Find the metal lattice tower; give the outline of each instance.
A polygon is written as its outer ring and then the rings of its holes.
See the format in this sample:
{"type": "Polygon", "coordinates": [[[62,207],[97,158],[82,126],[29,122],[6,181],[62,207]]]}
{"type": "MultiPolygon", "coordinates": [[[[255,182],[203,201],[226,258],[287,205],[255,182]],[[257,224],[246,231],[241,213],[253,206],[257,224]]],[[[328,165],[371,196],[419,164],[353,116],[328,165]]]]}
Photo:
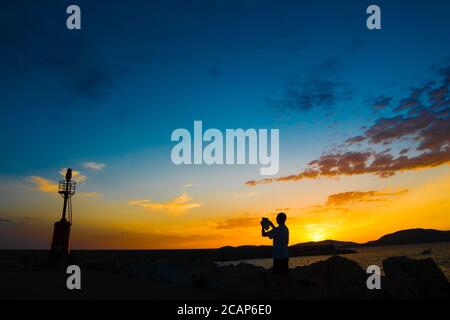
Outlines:
{"type": "Polygon", "coordinates": [[[71,180],[72,178],[72,169],[68,168],[64,180],[59,181],[58,193],[62,196],[64,200],[62,214],[62,218],[54,224],[54,229],[52,241],[51,246],[51,257],[58,258],[64,257],[69,255],[70,249],[70,232],[72,224],[72,205],[71,198],[75,193],[76,182],[71,180]]]}
{"type": "Polygon", "coordinates": [[[71,180],[72,176],[72,170],[69,168],[66,173],[65,180],[60,180],[59,185],[59,189],[58,193],[64,198],[63,210],[62,215],[62,219],[66,219],[66,214],[69,222],[72,223],[72,205],[71,198],[75,193],[76,182],[71,180]]]}

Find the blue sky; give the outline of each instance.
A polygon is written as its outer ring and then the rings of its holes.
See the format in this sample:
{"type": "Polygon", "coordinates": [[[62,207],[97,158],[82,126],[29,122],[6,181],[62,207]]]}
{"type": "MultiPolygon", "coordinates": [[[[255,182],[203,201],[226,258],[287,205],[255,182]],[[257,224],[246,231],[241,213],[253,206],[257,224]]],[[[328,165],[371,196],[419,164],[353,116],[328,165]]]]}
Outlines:
{"type": "Polygon", "coordinates": [[[372,116],[370,107],[364,105],[364,97],[404,86],[407,81],[445,58],[449,48],[447,18],[448,5],[445,1],[420,3],[401,1],[381,2],[383,30],[371,32],[365,28],[365,2],[358,1],[305,3],[301,2],[247,1],[154,2],[136,1],[125,4],[84,1],[78,2],[82,10],[82,31],[71,32],[65,29],[64,0],[56,5],[50,1],[38,4],[31,1],[25,5],[14,2],[3,5],[2,18],[4,38],[1,59],[2,79],[2,146],[11,155],[0,159],[3,174],[18,173],[60,164],[70,159],[105,158],[127,153],[151,146],[168,145],[170,132],[177,127],[190,127],[195,119],[203,120],[206,126],[222,128],[288,126],[299,121],[306,124],[314,121],[312,130],[323,127],[322,109],[285,117],[267,101],[280,99],[289,82],[318,77],[329,62],[329,75],[349,87],[352,101],[336,101],[334,119],[343,123],[363,121],[372,116]]]}

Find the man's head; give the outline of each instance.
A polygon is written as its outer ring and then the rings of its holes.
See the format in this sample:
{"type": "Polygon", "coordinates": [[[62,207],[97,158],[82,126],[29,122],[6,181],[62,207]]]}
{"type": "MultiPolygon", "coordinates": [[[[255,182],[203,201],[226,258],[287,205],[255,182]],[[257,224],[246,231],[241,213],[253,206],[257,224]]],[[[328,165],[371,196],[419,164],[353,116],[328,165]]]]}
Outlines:
{"type": "Polygon", "coordinates": [[[276,220],[279,225],[284,225],[286,221],[287,217],[285,213],[281,212],[277,215],[276,220]]]}

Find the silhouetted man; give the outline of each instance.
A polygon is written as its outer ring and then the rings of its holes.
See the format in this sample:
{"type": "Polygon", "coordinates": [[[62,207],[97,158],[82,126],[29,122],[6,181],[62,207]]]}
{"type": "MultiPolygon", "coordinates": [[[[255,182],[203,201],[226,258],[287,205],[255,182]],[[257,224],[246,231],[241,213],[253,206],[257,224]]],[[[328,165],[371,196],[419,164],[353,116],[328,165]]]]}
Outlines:
{"type": "Polygon", "coordinates": [[[287,217],[285,213],[281,212],[277,215],[276,220],[278,224],[277,228],[270,220],[268,225],[272,228],[269,232],[265,230],[263,222],[261,222],[262,228],[262,237],[268,237],[273,240],[273,268],[272,270],[274,275],[281,276],[283,283],[282,282],[283,288],[286,294],[287,288],[287,274],[289,270],[289,265],[288,267],[289,259],[288,251],[289,235],[289,230],[285,224],[287,217]]]}

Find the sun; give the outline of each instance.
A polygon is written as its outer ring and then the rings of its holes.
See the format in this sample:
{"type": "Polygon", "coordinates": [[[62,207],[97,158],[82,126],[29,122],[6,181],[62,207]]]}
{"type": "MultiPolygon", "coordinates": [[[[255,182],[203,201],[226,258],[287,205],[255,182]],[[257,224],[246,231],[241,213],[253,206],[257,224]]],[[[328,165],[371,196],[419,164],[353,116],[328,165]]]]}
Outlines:
{"type": "Polygon", "coordinates": [[[322,231],[317,231],[313,232],[310,236],[310,239],[315,242],[316,242],[320,241],[325,240],[326,236],[325,235],[322,231]]]}
{"type": "Polygon", "coordinates": [[[309,236],[310,240],[316,242],[324,240],[326,240],[329,235],[325,228],[315,225],[313,226],[315,227],[311,227],[309,232],[309,236]]]}

